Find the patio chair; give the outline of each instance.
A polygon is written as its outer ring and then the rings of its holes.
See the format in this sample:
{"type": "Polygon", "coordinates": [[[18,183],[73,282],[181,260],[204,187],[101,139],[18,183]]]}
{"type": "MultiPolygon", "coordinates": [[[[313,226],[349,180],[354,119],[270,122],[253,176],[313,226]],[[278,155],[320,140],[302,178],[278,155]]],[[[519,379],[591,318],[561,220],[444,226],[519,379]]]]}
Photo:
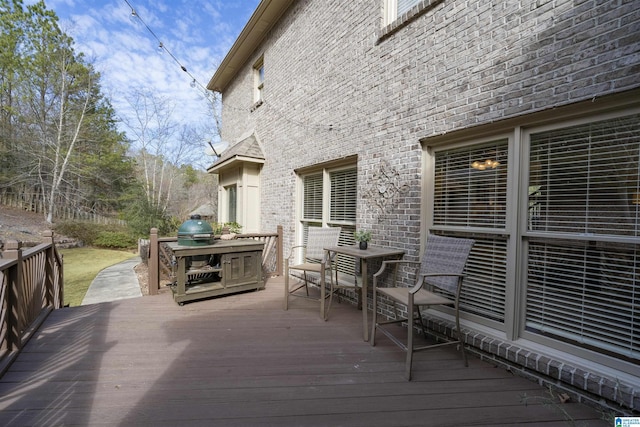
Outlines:
{"type": "Polygon", "coordinates": [[[379,330],[406,352],[405,374],[406,380],[411,380],[412,361],[414,352],[450,345],[459,346],[465,366],[468,366],[459,320],[459,299],[464,276],[463,271],[475,240],[429,235],[421,262],[415,261],[384,261],[379,270],[373,277],[373,321],[370,345],[375,346],[376,332],[379,330]],[[427,331],[420,312],[420,306],[432,307],[442,305],[453,306],[455,314],[456,340],[421,346],[413,346],[414,326],[417,322],[426,338],[427,331]],[[407,264],[416,266],[416,283],[411,287],[395,287],[398,265],[407,264]],[[396,310],[396,320],[378,321],[377,300],[381,294],[391,300],[396,310]],[[408,327],[406,344],[393,334],[386,325],[407,322],[408,327]],[[382,287],[377,284],[383,272],[393,266],[393,287],[382,287]],[[406,318],[398,318],[396,303],[401,303],[407,307],[407,315],[412,317],[411,322],[406,318]]]}
{"type": "Polygon", "coordinates": [[[330,295],[326,295],[326,289],[320,289],[321,293],[320,298],[310,297],[308,288],[309,282],[308,273],[314,273],[320,275],[323,270],[326,275],[328,270],[332,289],[333,285],[332,264],[333,258],[323,249],[327,247],[337,246],[341,231],[341,227],[309,227],[308,231],[307,244],[292,247],[290,254],[285,261],[285,292],[284,309],[288,310],[289,300],[290,296],[302,297],[319,300],[322,319],[327,320],[327,314],[325,311],[325,299],[330,295]],[[291,271],[298,271],[303,273],[303,282],[295,284],[291,290],[289,282],[291,271]],[[298,264],[292,264],[294,256],[296,255],[296,250],[302,250],[302,262],[298,264]],[[304,288],[304,295],[300,290],[304,288]]]}

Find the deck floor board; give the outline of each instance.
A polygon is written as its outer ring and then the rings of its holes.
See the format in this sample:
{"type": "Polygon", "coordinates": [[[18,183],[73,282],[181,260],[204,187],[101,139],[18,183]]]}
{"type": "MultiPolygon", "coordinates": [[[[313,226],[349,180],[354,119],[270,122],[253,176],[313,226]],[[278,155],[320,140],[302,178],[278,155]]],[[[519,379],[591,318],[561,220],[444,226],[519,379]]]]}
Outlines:
{"type": "Polygon", "coordinates": [[[608,425],[597,410],[578,403],[555,403],[543,387],[472,357],[467,369],[453,347],[415,354],[414,381],[403,380],[404,354],[381,334],[374,348],[362,340],[361,313],[348,303],[334,304],[329,321],[320,320],[317,303],[303,299],[292,300],[289,311],[282,311],[282,279],[268,281],[267,289],[177,305],[168,292],[152,296],[57,310],[50,315],[0,381],[0,425],[165,426],[398,426],[487,426],[523,424],[553,426],[567,425],[570,420],[582,426],[608,425]]]}

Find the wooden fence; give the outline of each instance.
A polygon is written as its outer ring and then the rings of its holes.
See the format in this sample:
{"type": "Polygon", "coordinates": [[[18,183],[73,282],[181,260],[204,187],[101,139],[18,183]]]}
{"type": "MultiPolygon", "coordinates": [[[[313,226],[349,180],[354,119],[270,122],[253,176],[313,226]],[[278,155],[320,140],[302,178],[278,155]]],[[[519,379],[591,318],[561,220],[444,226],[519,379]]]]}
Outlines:
{"type": "Polygon", "coordinates": [[[63,267],[62,258],[55,246],[52,231],[45,233],[46,242],[34,247],[23,250],[19,241],[6,241],[5,249],[0,255],[0,375],[1,377],[15,359],[22,348],[51,311],[63,306],[63,267]]]}
{"type": "MultiPolygon", "coordinates": [[[[149,286],[149,295],[156,295],[160,287],[160,282],[162,278],[171,278],[172,272],[172,257],[173,253],[166,243],[177,241],[177,237],[159,237],[157,229],[153,228],[150,235],[148,254],[149,286]]],[[[257,233],[237,234],[236,239],[252,239],[264,242],[264,247],[262,255],[262,267],[265,275],[274,275],[281,276],[283,268],[283,228],[279,225],[276,233],[257,233]]]]}
{"type": "MultiPolygon", "coordinates": [[[[65,207],[61,204],[55,204],[54,207],[53,217],[58,220],[63,220],[84,221],[96,224],[109,224],[126,225],[126,221],[115,218],[103,216],[93,213],[65,207]]],[[[20,194],[8,192],[0,192],[0,205],[2,205],[19,208],[32,212],[44,214],[45,208],[41,195],[24,193],[20,194]]]]}

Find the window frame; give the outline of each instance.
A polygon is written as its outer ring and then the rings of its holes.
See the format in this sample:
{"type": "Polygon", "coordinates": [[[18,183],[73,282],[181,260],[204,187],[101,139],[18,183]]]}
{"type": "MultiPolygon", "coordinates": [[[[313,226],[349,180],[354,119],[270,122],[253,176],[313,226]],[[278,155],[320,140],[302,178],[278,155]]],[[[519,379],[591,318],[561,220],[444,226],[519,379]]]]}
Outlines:
{"type": "MultiPolygon", "coordinates": [[[[424,187],[422,212],[423,222],[426,228],[421,237],[421,245],[423,249],[427,233],[433,232],[439,234],[460,237],[475,238],[477,242],[470,256],[469,265],[474,264],[474,258],[482,257],[482,251],[486,250],[483,245],[491,245],[491,239],[495,240],[494,245],[501,244],[505,246],[505,258],[506,268],[503,274],[505,279],[504,294],[504,306],[502,312],[502,319],[489,318],[461,310],[460,317],[487,327],[502,334],[505,338],[516,336],[513,327],[513,315],[509,310],[516,298],[516,290],[508,283],[514,283],[517,272],[511,267],[515,264],[516,254],[514,250],[516,239],[513,226],[517,223],[517,218],[514,214],[517,204],[512,195],[515,194],[514,178],[517,171],[517,163],[514,159],[517,154],[517,140],[512,132],[497,132],[483,137],[458,139],[443,143],[429,145],[425,144],[423,151],[424,187]],[[478,147],[482,147],[500,140],[505,140],[507,147],[506,178],[507,184],[505,198],[506,203],[504,223],[503,227],[494,227],[435,225],[434,221],[435,193],[436,158],[440,152],[451,150],[455,151],[467,149],[474,150],[478,147]]],[[[467,289],[472,277],[467,277],[467,289]]]]}
{"type": "MultiPolygon", "coordinates": [[[[434,227],[432,210],[434,189],[435,160],[434,151],[468,146],[507,135],[514,141],[509,147],[510,181],[514,183],[508,197],[512,204],[507,213],[507,226],[505,232],[509,257],[507,261],[506,298],[504,327],[462,312],[463,322],[472,322],[474,328],[496,337],[516,342],[521,346],[532,349],[542,349],[546,352],[560,352],[627,373],[633,372],[633,366],[622,354],[612,355],[606,341],[599,347],[585,346],[526,331],[527,287],[527,272],[530,264],[528,239],[545,237],[549,234],[528,230],[529,190],[529,173],[530,163],[529,152],[530,134],[546,130],[567,128],[573,125],[617,118],[640,113],[640,104],[631,96],[612,97],[596,106],[590,102],[584,102],[548,111],[539,112],[469,129],[465,129],[440,136],[436,136],[422,140],[423,168],[422,240],[422,248],[427,234],[432,231],[439,231],[443,234],[455,231],[448,227],[434,227]]],[[[637,237],[601,236],[608,243],[622,242],[640,244],[637,237]]],[[[470,229],[468,235],[474,237],[481,234],[478,229],[470,229]]],[[[625,252],[624,257],[632,256],[635,249],[631,246],[631,253],[625,252]]],[[[448,318],[446,311],[442,316],[448,318]]],[[[635,200],[632,195],[628,200],[635,200]]]]}
{"type": "MultiPolygon", "coordinates": [[[[343,227],[338,244],[343,245],[355,245],[353,234],[356,228],[357,216],[357,202],[358,186],[357,161],[352,158],[345,161],[340,161],[303,169],[296,172],[298,183],[298,194],[296,229],[296,245],[305,245],[308,227],[313,226],[336,227],[343,227]],[[351,196],[353,200],[353,220],[339,220],[331,218],[331,212],[332,174],[343,171],[353,171],[353,192],[351,196]],[[305,177],[321,175],[321,214],[319,218],[305,217],[304,206],[307,199],[305,192],[305,177]]],[[[354,262],[345,259],[344,261],[339,261],[339,271],[348,274],[354,274],[354,262]]],[[[301,254],[298,254],[298,262],[302,261],[301,254]]]]}
{"type": "Polygon", "coordinates": [[[264,86],[265,71],[264,64],[264,56],[262,56],[253,64],[253,90],[254,94],[253,98],[254,104],[254,109],[261,105],[264,101],[264,92],[263,94],[264,86]]]}
{"type": "Polygon", "coordinates": [[[227,218],[227,222],[237,222],[237,184],[232,184],[224,187],[225,191],[227,208],[226,210],[227,218]]]}
{"type": "Polygon", "coordinates": [[[563,241],[577,244],[589,242],[616,243],[635,245],[640,244],[640,237],[606,234],[596,234],[564,233],[534,230],[529,227],[528,209],[529,205],[529,179],[531,164],[529,156],[532,135],[556,130],[560,131],[576,126],[619,118],[640,113],[640,108],[634,108],[606,113],[597,113],[572,119],[561,120],[548,124],[532,126],[522,130],[523,156],[519,205],[522,213],[520,218],[519,229],[522,248],[522,255],[519,261],[521,264],[519,282],[522,288],[521,292],[519,322],[518,336],[524,340],[543,345],[599,362],[608,361],[613,366],[619,369],[625,370],[626,364],[614,354],[608,353],[604,344],[600,347],[587,344],[579,345],[574,340],[562,339],[527,330],[527,310],[529,286],[527,274],[530,262],[530,243],[535,241],[552,245],[563,241]]]}
{"type": "Polygon", "coordinates": [[[429,10],[436,5],[445,0],[383,0],[382,17],[383,27],[392,27],[401,26],[401,24],[429,10]]]}

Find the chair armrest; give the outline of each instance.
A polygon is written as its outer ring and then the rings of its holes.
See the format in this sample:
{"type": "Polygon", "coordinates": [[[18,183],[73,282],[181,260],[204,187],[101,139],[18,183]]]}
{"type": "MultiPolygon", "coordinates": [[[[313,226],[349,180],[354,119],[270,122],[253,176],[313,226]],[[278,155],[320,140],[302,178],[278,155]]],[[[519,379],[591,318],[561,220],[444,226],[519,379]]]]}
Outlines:
{"type": "Polygon", "coordinates": [[[383,261],[381,266],[379,270],[373,275],[373,286],[374,292],[377,287],[377,283],[378,279],[383,273],[386,269],[388,265],[390,267],[394,266],[393,281],[393,285],[395,288],[396,284],[397,267],[402,264],[409,265],[420,265],[420,262],[416,261],[400,260],[386,260],[388,261],[383,261]]]}
{"type": "Polygon", "coordinates": [[[410,288],[409,293],[415,294],[419,290],[423,288],[424,284],[424,279],[427,277],[439,277],[446,276],[465,277],[465,274],[451,273],[423,273],[425,274],[420,274],[417,282],[414,286],[410,288]]]}
{"type": "Polygon", "coordinates": [[[304,245],[299,245],[291,247],[289,255],[286,259],[289,260],[294,256],[295,249],[298,248],[306,248],[306,246],[304,245]]]}
{"type": "Polygon", "coordinates": [[[419,261],[399,260],[387,260],[382,262],[380,269],[373,275],[375,277],[381,275],[385,270],[387,266],[391,267],[393,265],[397,266],[401,264],[414,265],[419,265],[420,263],[419,261]]]}

